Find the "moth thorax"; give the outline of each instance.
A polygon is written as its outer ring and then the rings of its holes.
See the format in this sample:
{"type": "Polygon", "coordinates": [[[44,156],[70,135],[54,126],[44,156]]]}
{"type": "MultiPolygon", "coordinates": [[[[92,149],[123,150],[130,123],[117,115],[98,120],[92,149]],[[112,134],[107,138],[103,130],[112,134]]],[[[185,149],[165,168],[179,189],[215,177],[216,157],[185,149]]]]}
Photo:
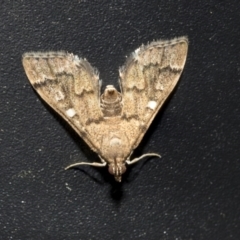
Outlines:
{"type": "Polygon", "coordinates": [[[122,107],[122,99],[121,95],[112,85],[108,85],[101,96],[101,105],[100,103],[101,109],[105,117],[110,117],[117,116],[121,115],[122,107]]]}
{"type": "Polygon", "coordinates": [[[126,168],[125,164],[121,163],[119,163],[113,162],[115,163],[111,163],[109,166],[108,170],[110,174],[114,175],[115,180],[119,182],[121,182],[123,172],[124,174],[126,170],[126,168]]]}

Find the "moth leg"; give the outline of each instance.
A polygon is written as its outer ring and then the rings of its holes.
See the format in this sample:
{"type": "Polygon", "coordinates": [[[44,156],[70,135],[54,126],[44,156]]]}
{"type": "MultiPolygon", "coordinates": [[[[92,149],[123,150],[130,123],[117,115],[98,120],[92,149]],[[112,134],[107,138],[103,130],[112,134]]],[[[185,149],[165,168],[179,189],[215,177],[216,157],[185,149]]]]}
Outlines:
{"type": "Polygon", "coordinates": [[[148,157],[155,156],[160,158],[162,157],[158,154],[154,153],[146,153],[148,154],[144,154],[141,156],[132,160],[126,160],[126,163],[129,165],[133,164],[146,157],[148,157]]]}
{"type": "Polygon", "coordinates": [[[100,155],[99,155],[98,155],[102,163],[105,163],[105,167],[107,163],[100,155]]]}
{"type": "Polygon", "coordinates": [[[96,162],[91,163],[87,162],[82,162],[78,163],[72,164],[66,167],[65,170],[67,170],[67,169],[81,165],[88,165],[96,167],[104,167],[108,164],[105,162],[100,163],[96,162]]]}

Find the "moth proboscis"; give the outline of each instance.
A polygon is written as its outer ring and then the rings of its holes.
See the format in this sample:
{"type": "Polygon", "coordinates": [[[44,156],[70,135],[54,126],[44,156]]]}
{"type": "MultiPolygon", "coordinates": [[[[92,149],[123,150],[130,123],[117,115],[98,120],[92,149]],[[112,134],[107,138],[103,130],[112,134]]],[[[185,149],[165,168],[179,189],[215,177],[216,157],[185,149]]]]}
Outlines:
{"type": "Polygon", "coordinates": [[[149,44],[136,49],[127,60],[125,65],[119,69],[121,92],[117,91],[115,87],[111,85],[107,86],[102,95],[100,95],[101,89],[101,82],[98,71],[90,65],[88,61],[75,55],[64,52],[30,52],[23,54],[22,62],[27,76],[33,87],[38,93],[57,113],[61,115],[100,158],[102,162],[81,162],[70,165],[65,169],[81,165],[89,165],[99,167],[103,167],[107,165],[110,174],[114,175],[116,181],[121,181],[122,175],[126,170],[126,166],[134,163],[145,157],[152,156],[160,157],[160,155],[155,153],[144,154],[138,158],[130,160],[131,155],[133,151],[139,144],[161,106],[173,90],[179,79],[185,64],[188,47],[188,41],[186,37],[181,37],[163,41],[155,41],[149,44]]]}

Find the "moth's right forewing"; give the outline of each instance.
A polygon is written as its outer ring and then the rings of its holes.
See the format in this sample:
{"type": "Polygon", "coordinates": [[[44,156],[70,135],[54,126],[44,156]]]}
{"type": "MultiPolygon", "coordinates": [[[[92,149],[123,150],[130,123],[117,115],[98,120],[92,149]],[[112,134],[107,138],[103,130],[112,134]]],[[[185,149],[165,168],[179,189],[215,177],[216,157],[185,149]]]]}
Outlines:
{"type": "Polygon", "coordinates": [[[122,119],[129,123],[128,129],[134,129],[134,136],[130,137],[135,141],[133,145],[135,149],[137,147],[149,126],[160,108],[175,87],[180,77],[186,60],[188,45],[188,41],[186,37],[180,37],[182,38],[177,38],[167,41],[159,41],[153,42],[146,46],[143,46],[136,50],[127,61],[124,67],[120,68],[120,74],[123,103],[122,119]]]}

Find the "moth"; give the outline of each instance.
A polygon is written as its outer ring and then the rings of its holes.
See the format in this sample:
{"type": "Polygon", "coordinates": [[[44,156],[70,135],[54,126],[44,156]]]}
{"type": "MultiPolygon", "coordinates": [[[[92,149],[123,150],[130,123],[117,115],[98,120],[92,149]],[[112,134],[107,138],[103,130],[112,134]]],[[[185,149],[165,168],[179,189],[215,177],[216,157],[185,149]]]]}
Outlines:
{"type": "Polygon", "coordinates": [[[30,52],[23,54],[22,61],[26,74],[33,87],[41,97],[48,104],[60,115],[67,121],[78,134],[100,158],[101,162],[81,162],[72,164],[65,169],[67,169],[81,165],[89,165],[97,167],[103,167],[107,165],[110,174],[114,175],[116,181],[120,182],[123,174],[126,170],[126,166],[133,164],[146,157],[153,156],[160,157],[160,155],[155,153],[148,153],[131,160],[130,158],[133,151],[139,144],[148,128],[161,107],[176,85],[184,68],[188,47],[188,39],[185,37],[181,37],[170,40],[160,41],[154,41],[147,45],[143,45],[134,51],[123,66],[119,70],[119,76],[120,92],[112,85],[108,85],[101,96],[101,82],[98,71],[84,58],[79,58],[78,56],[61,51],[57,52],[30,52]]]}

